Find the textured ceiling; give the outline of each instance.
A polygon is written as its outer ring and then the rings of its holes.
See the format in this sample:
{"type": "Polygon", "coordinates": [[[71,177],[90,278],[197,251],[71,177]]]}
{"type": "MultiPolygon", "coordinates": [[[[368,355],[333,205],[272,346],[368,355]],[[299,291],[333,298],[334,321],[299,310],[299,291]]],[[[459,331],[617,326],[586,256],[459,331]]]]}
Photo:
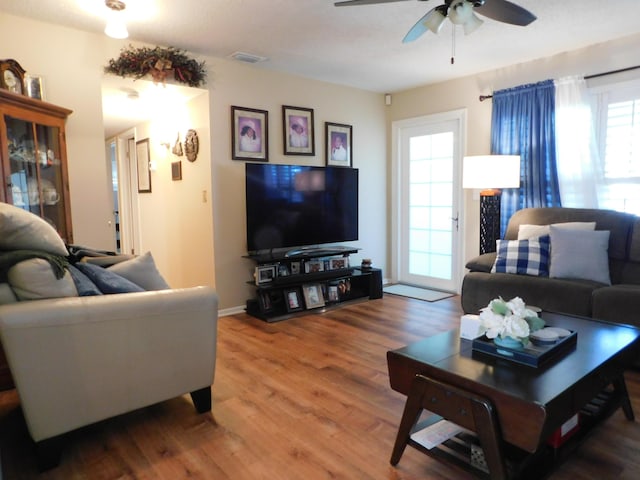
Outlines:
{"type": "MultiPolygon", "coordinates": [[[[511,65],[575,49],[640,32],[640,0],[512,0],[532,12],[539,18],[527,27],[507,25],[484,17],[485,23],[473,34],[465,37],[459,27],[456,37],[455,65],[450,64],[453,26],[447,21],[439,36],[428,32],[412,44],[402,44],[401,40],[414,23],[430,9],[440,4],[441,0],[399,0],[385,4],[336,8],[331,0],[126,0],[130,39],[154,44],[178,47],[197,54],[225,57],[238,50],[269,58],[256,66],[379,92],[392,92],[511,65]]],[[[0,11],[100,33],[104,26],[104,0],[0,0],[0,11]]]]}

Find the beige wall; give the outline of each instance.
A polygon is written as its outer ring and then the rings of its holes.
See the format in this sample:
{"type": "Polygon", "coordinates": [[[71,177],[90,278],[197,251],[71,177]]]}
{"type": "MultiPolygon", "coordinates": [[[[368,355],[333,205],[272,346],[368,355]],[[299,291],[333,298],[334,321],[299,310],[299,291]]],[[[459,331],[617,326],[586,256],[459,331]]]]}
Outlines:
{"type": "MultiPolygon", "coordinates": [[[[215,285],[220,295],[220,308],[224,310],[242,306],[255,291],[246,282],[251,279],[253,264],[242,257],[246,252],[244,208],[244,162],[230,159],[230,105],[269,110],[270,162],[318,165],[324,165],[324,121],[353,124],[354,167],[360,168],[360,241],[349,243],[363,250],[351,259],[358,264],[362,257],[371,257],[377,267],[386,268],[387,244],[386,144],[383,95],[263,70],[223,59],[205,58],[208,68],[208,106],[192,106],[191,128],[196,128],[200,136],[201,156],[196,163],[187,165],[183,159],[183,182],[170,181],[169,162],[157,161],[157,171],[152,173],[153,193],[140,196],[142,250],[151,250],[162,272],[173,286],[201,283],[215,285]],[[315,109],[316,156],[312,157],[283,156],[281,106],[285,104],[315,109]],[[208,202],[202,202],[202,190],[208,193],[208,202]]],[[[101,106],[101,83],[104,65],[130,42],[113,40],[106,37],[2,14],[0,18],[0,43],[11,47],[3,55],[17,60],[26,70],[44,76],[47,101],[75,110],[67,123],[67,137],[72,215],[75,243],[98,248],[112,249],[112,202],[105,153],[101,106]],[[15,38],[28,38],[29,42],[16,42],[15,38]]],[[[152,142],[152,155],[162,157],[152,142]]]]}
{"type": "MultiPolygon", "coordinates": [[[[421,87],[393,94],[393,101],[387,112],[387,133],[391,137],[391,125],[393,121],[464,108],[467,110],[467,143],[465,155],[478,155],[490,153],[491,100],[480,102],[478,96],[490,94],[495,90],[507,88],[548,79],[555,79],[571,75],[589,75],[639,65],[640,61],[638,54],[640,34],[619,40],[526,63],[519,64],[498,70],[433,85],[421,87]]],[[[479,244],[479,199],[473,197],[473,192],[465,192],[465,196],[462,228],[465,248],[462,257],[467,260],[478,254],[479,244]]],[[[624,74],[625,78],[640,78],[640,69],[624,74]]],[[[608,76],[606,81],[618,81],[623,75],[608,76]]],[[[391,158],[392,153],[389,147],[387,155],[391,158]]]]}
{"type": "Polygon", "coordinates": [[[150,172],[152,192],[138,194],[140,238],[140,252],[151,251],[156,263],[170,285],[175,288],[202,285],[216,286],[214,273],[213,210],[211,199],[211,134],[209,110],[209,91],[198,89],[201,93],[185,103],[167,105],[162,115],[144,124],[135,127],[136,139],[149,139],[150,157],[154,166],[150,172]],[[198,133],[199,151],[196,160],[192,163],[184,156],[176,156],[160,143],[168,141],[173,145],[179,132],[182,142],[190,128],[198,133]],[[181,162],[182,180],[172,181],[171,162],[181,162]]]}
{"type": "Polygon", "coordinates": [[[216,267],[217,288],[226,308],[243,304],[255,291],[244,282],[252,278],[254,263],[240,257],[246,253],[244,162],[230,159],[230,109],[232,105],[267,110],[269,114],[269,161],[273,163],[315,165],[325,165],[324,125],[326,121],[353,125],[353,166],[359,169],[359,194],[360,200],[359,241],[348,243],[362,249],[360,253],[352,256],[352,262],[359,263],[362,257],[371,257],[376,265],[384,269],[387,251],[386,236],[386,147],[383,95],[261,70],[226,60],[212,60],[210,67],[213,72],[210,90],[213,134],[213,198],[215,225],[216,267]],[[316,155],[312,157],[283,155],[282,104],[314,109],[316,155]]]}

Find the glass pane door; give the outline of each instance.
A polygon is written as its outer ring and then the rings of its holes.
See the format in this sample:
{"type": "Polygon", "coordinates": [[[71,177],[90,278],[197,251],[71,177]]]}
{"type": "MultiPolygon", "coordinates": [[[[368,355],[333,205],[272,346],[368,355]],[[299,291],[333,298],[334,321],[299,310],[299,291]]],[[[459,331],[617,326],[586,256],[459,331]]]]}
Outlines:
{"type": "Polygon", "coordinates": [[[458,218],[459,189],[458,180],[461,146],[461,128],[459,119],[443,120],[425,117],[400,128],[398,138],[399,154],[399,214],[397,238],[398,282],[446,291],[457,291],[459,275],[458,268],[459,249],[458,218]]]}

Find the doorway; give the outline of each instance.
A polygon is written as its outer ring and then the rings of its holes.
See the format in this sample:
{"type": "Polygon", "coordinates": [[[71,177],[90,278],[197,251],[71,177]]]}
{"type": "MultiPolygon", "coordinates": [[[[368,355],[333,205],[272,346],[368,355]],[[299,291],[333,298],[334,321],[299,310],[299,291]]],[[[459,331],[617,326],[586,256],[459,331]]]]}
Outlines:
{"type": "Polygon", "coordinates": [[[456,111],[392,122],[394,148],[393,169],[393,261],[395,282],[449,292],[455,292],[459,289],[460,269],[461,236],[459,231],[462,194],[460,186],[460,169],[465,136],[466,110],[456,111]]]}
{"type": "Polygon", "coordinates": [[[113,239],[114,251],[125,254],[136,254],[140,252],[140,239],[138,215],[137,191],[136,186],[135,129],[130,129],[106,141],[107,153],[107,162],[111,173],[110,177],[113,195],[113,239]]]}

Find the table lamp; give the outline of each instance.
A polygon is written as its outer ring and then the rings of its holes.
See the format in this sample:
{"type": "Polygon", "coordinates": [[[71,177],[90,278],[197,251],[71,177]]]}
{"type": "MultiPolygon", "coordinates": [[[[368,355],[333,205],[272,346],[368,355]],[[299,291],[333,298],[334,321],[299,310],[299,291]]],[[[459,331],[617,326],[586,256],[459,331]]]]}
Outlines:
{"type": "Polygon", "coordinates": [[[520,155],[481,155],[479,156],[467,156],[463,158],[463,189],[480,189],[480,254],[496,251],[496,240],[500,238],[500,204],[501,188],[520,188],[520,155]]]}

